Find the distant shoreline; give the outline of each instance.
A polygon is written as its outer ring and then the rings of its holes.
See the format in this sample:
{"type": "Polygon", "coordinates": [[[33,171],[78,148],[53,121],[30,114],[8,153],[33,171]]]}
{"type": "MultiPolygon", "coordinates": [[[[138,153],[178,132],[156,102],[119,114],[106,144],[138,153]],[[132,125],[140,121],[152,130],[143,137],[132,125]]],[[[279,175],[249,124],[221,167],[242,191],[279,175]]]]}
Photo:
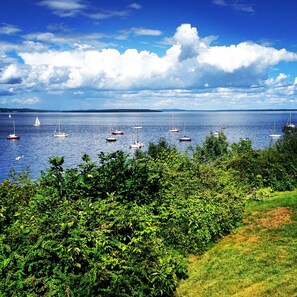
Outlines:
{"type": "Polygon", "coordinates": [[[52,112],[71,113],[104,113],[123,112],[162,112],[161,110],[141,109],[105,109],[99,110],[95,109],[83,110],[44,110],[34,109],[18,108],[20,109],[14,108],[13,109],[7,108],[0,108],[0,112],[10,113],[17,112],[37,112],[41,113],[52,112]]]}
{"type": "Polygon", "coordinates": [[[224,109],[210,110],[198,110],[176,109],[163,109],[159,110],[147,109],[100,109],[78,110],[41,110],[37,109],[19,108],[0,108],[0,113],[11,113],[18,112],[22,113],[24,112],[45,113],[50,112],[73,113],[115,113],[134,112],[138,112],[142,113],[147,112],[263,112],[267,111],[272,112],[280,112],[285,111],[292,112],[297,111],[297,109],[230,109],[222,110],[224,109]]]}

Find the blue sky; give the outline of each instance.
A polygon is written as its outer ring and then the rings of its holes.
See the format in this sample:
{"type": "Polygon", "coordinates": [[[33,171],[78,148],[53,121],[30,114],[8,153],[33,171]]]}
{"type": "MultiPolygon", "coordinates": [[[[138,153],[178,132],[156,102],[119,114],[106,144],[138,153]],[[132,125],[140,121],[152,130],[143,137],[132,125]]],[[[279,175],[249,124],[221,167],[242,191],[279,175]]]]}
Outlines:
{"type": "Polygon", "coordinates": [[[64,110],[80,109],[139,108],[164,109],[169,108],[194,109],[230,109],[297,108],[297,24],[295,16],[297,5],[296,0],[202,0],[164,0],[160,1],[142,0],[135,1],[125,0],[11,0],[1,2],[0,18],[0,107],[17,108],[34,108],[64,110]]]}

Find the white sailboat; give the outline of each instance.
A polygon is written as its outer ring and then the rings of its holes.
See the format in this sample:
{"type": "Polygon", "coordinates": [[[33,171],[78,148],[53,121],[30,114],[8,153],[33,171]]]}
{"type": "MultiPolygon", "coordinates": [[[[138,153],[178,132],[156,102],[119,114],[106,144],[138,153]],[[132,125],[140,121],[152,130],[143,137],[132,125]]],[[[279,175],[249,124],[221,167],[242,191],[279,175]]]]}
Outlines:
{"type": "Polygon", "coordinates": [[[137,132],[137,138],[131,145],[130,143],[130,148],[135,149],[140,149],[146,145],[144,143],[139,141],[139,139],[138,130],[142,128],[142,126],[134,126],[134,130],[135,128],[137,132]]]}
{"type": "Polygon", "coordinates": [[[142,129],[142,126],[141,125],[137,125],[132,128],[136,129],[142,129]]]}
{"type": "Polygon", "coordinates": [[[109,142],[114,142],[118,139],[116,137],[112,136],[108,136],[107,138],[106,136],[106,141],[109,142]]]}
{"type": "MultiPolygon", "coordinates": [[[[190,142],[191,141],[191,137],[184,135],[184,136],[179,138],[179,141],[182,142],[190,142]]],[[[185,125],[184,123],[183,128],[184,134],[185,132],[185,125]]]]}
{"type": "Polygon", "coordinates": [[[113,133],[111,134],[116,135],[122,135],[125,133],[121,130],[117,130],[117,129],[111,132],[113,133]]]}
{"type": "Polygon", "coordinates": [[[289,116],[286,126],[286,127],[291,128],[295,128],[295,124],[292,123],[291,118],[291,114],[290,112],[289,116]]]}
{"type": "MultiPolygon", "coordinates": [[[[106,141],[109,142],[114,142],[118,139],[117,138],[111,135],[111,136],[106,137],[106,141]]],[[[110,133],[113,134],[113,132],[110,133]]],[[[112,129],[111,130],[112,132],[112,129]]]]}
{"type": "Polygon", "coordinates": [[[180,131],[178,127],[177,129],[174,125],[174,114],[172,114],[171,126],[170,127],[169,132],[179,132],[180,131]]]}
{"type": "Polygon", "coordinates": [[[54,134],[54,137],[61,138],[68,137],[68,134],[64,132],[61,132],[60,129],[60,121],[58,121],[54,134]]]}
{"type": "Polygon", "coordinates": [[[276,129],[275,122],[274,123],[274,130],[272,134],[270,134],[270,137],[273,139],[277,139],[281,137],[281,135],[276,133],[276,129]]]}
{"type": "Polygon", "coordinates": [[[33,126],[38,127],[41,125],[40,121],[38,117],[35,118],[35,124],[34,122],[33,126]]]}
{"type": "Polygon", "coordinates": [[[16,135],[15,132],[15,123],[13,120],[13,134],[9,134],[7,137],[7,139],[12,140],[16,140],[20,139],[20,136],[16,135]]]}
{"type": "Polygon", "coordinates": [[[122,130],[117,129],[117,124],[116,126],[116,130],[115,128],[114,130],[112,126],[111,133],[113,135],[124,135],[124,131],[122,130]]]}

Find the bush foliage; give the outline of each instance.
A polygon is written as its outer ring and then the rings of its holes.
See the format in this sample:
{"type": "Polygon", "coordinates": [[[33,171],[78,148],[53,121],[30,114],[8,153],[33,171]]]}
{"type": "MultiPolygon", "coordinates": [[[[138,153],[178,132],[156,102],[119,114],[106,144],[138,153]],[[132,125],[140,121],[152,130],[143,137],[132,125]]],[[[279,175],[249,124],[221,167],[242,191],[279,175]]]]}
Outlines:
{"type": "Polygon", "coordinates": [[[284,137],[268,149],[254,151],[250,139],[229,145],[223,133],[208,135],[202,146],[197,146],[185,153],[179,152],[176,147],[161,139],[158,144],[150,144],[146,152],[138,151],[133,158],[121,151],[108,154],[99,153],[97,161],[92,161],[88,155],[83,155],[81,165],[71,169],[63,170],[64,157],[53,157],[49,160],[50,166],[42,172],[38,181],[32,182],[27,171],[19,175],[12,173],[11,179],[0,183],[0,273],[1,277],[0,290],[1,296],[172,296],[180,279],[187,277],[187,257],[190,253],[201,254],[217,239],[231,232],[241,220],[246,199],[263,199],[275,190],[289,190],[297,187],[297,134],[296,129],[284,130],[284,137]]]}

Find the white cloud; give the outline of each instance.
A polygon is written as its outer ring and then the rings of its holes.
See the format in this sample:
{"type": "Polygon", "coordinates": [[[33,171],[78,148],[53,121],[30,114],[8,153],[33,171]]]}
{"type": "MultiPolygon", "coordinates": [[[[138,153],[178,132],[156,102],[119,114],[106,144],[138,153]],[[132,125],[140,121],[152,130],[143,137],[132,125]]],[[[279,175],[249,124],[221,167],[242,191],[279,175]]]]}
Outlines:
{"type": "Polygon", "coordinates": [[[5,25],[0,27],[0,36],[1,34],[6,35],[11,35],[16,34],[20,32],[21,32],[21,28],[20,30],[17,26],[14,25],[6,24],[5,25]]]}
{"type": "Polygon", "coordinates": [[[275,78],[270,78],[265,81],[266,85],[269,86],[274,86],[272,87],[279,86],[288,85],[288,82],[287,81],[289,77],[287,77],[289,76],[283,73],[281,73],[275,78]]]}
{"type": "Polygon", "coordinates": [[[40,99],[36,97],[31,97],[33,98],[15,98],[11,99],[11,103],[13,103],[19,105],[34,105],[40,102],[40,99]]]}
{"type": "Polygon", "coordinates": [[[200,64],[206,64],[228,73],[231,73],[237,70],[246,68],[253,67],[255,71],[267,71],[268,67],[278,64],[281,61],[297,61],[297,55],[293,53],[285,51],[285,49],[277,50],[273,48],[245,42],[236,45],[226,46],[217,46],[208,48],[208,49],[200,54],[197,58],[200,64]]]}
{"type": "Polygon", "coordinates": [[[213,4],[220,6],[227,7],[229,7],[235,10],[249,13],[253,13],[254,11],[253,4],[249,4],[242,2],[244,1],[232,0],[213,0],[213,4]]]}
{"type": "Polygon", "coordinates": [[[124,17],[129,15],[132,10],[137,10],[142,8],[138,3],[133,3],[123,9],[106,9],[101,7],[97,7],[94,2],[92,5],[91,2],[86,1],[82,0],[41,0],[38,4],[49,9],[53,11],[53,13],[61,17],[74,17],[80,15],[96,20],[101,20],[116,17],[124,17]]]}
{"type": "Polygon", "coordinates": [[[40,2],[40,5],[43,5],[55,10],[73,10],[84,9],[86,6],[80,2],[82,2],[83,1],[79,0],[44,0],[40,2]]]}
{"type": "Polygon", "coordinates": [[[15,65],[12,64],[3,69],[3,70],[0,74],[0,84],[16,84],[21,82],[21,78],[22,74],[21,72],[16,65],[15,65]]]}
{"type": "MultiPolygon", "coordinates": [[[[65,51],[24,52],[20,54],[26,65],[31,66],[40,78],[43,72],[48,73],[49,66],[53,67],[51,71],[52,75],[56,72],[60,71],[60,88],[77,88],[116,89],[136,89],[189,88],[194,88],[206,86],[211,87],[250,86],[259,84],[266,79],[268,69],[282,61],[297,61],[297,55],[284,49],[279,50],[252,43],[244,42],[237,45],[223,46],[211,46],[212,37],[201,39],[198,34],[198,30],[189,24],[182,24],[176,31],[173,37],[166,40],[171,42],[171,46],[163,57],[147,51],[138,51],[134,49],[129,49],[122,53],[115,49],[94,50],[83,46],[73,50],[65,51]]],[[[52,35],[44,35],[44,39],[52,39],[52,35]]],[[[43,80],[49,82],[48,89],[52,80],[43,80]]]]}
{"type": "Polygon", "coordinates": [[[37,104],[41,102],[39,98],[37,97],[33,97],[29,98],[13,98],[7,99],[9,98],[3,98],[0,102],[0,104],[4,105],[11,104],[23,106],[24,105],[33,105],[37,104]]]}
{"type": "Polygon", "coordinates": [[[222,108],[222,101],[228,101],[235,105],[239,102],[250,102],[256,104],[260,98],[268,104],[274,98],[283,98],[296,102],[297,78],[294,84],[288,74],[280,73],[273,78],[268,78],[268,73],[271,68],[275,74],[277,64],[281,62],[297,62],[297,55],[284,49],[278,49],[248,42],[244,42],[228,46],[213,46],[212,42],[217,37],[209,36],[201,39],[197,29],[188,24],[181,24],[171,38],[166,39],[168,46],[166,53],[162,56],[152,52],[129,49],[122,52],[113,48],[106,48],[101,50],[92,45],[93,39],[101,35],[87,35],[81,40],[72,38],[69,34],[65,39],[68,50],[50,49],[45,44],[63,42],[63,36],[58,34],[38,33],[27,35],[28,41],[18,45],[0,43],[0,52],[5,63],[0,64],[0,93],[7,94],[9,88],[13,86],[13,94],[29,89],[36,92],[46,92],[47,94],[68,93],[84,98],[96,93],[97,98],[102,98],[103,92],[110,92],[118,95],[112,97],[124,104],[124,100],[134,100],[133,104],[138,104],[143,107],[151,101],[155,108],[160,108],[171,102],[176,102],[176,107],[191,108],[202,108],[207,102],[218,108],[222,108]],[[17,51],[20,58],[10,58],[5,54],[12,50],[17,51]],[[135,98],[143,98],[142,104],[135,98]],[[79,95],[82,91],[84,96],[79,95]]]}
{"type": "Polygon", "coordinates": [[[53,10],[53,12],[59,16],[63,17],[68,16],[72,16],[76,15],[86,8],[86,7],[85,3],[84,5],[81,0],[44,0],[40,2],[39,1],[39,5],[46,7],[49,9],[53,10]]]}
{"type": "Polygon", "coordinates": [[[0,53],[1,57],[0,62],[0,73],[1,71],[1,66],[5,65],[4,67],[8,64],[15,64],[19,62],[16,56],[11,56],[11,52],[15,52],[17,53],[21,51],[25,51],[37,53],[36,52],[47,50],[47,46],[38,42],[29,41],[25,41],[19,44],[12,43],[6,42],[1,42],[0,40],[0,53]]]}
{"type": "Polygon", "coordinates": [[[154,29],[143,28],[139,27],[132,27],[132,28],[125,30],[118,31],[121,33],[116,37],[119,40],[124,40],[128,39],[129,36],[158,36],[162,35],[162,31],[154,29]]]}
{"type": "Polygon", "coordinates": [[[133,3],[129,5],[130,8],[138,10],[142,8],[143,7],[139,4],[137,3],[133,3]]]}
{"type": "Polygon", "coordinates": [[[123,10],[103,10],[96,12],[88,12],[82,13],[86,16],[92,19],[97,20],[101,20],[116,17],[124,17],[129,15],[130,13],[130,11],[125,9],[123,10]]]}
{"type": "Polygon", "coordinates": [[[213,3],[216,5],[223,6],[227,6],[227,4],[225,0],[213,0],[213,3]]]}
{"type": "Polygon", "coordinates": [[[104,37],[104,35],[99,33],[79,34],[59,34],[48,32],[35,32],[37,33],[32,33],[24,35],[23,37],[29,41],[35,40],[41,42],[55,45],[60,44],[64,44],[70,46],[68,47],[73,47],[74,45],[83,44],[82,46],[86,48],[91,48],[93,45],[100,48],[104,46],[105,44],[99,40],[104,37]]]}
{"type": "Polygon", "coordinates": [[[131,31],[132,32],[136,35],[143,36],[159,36],[163,33],[159,30],[150,29],[142,28],[132,28],[131,31]]]}

